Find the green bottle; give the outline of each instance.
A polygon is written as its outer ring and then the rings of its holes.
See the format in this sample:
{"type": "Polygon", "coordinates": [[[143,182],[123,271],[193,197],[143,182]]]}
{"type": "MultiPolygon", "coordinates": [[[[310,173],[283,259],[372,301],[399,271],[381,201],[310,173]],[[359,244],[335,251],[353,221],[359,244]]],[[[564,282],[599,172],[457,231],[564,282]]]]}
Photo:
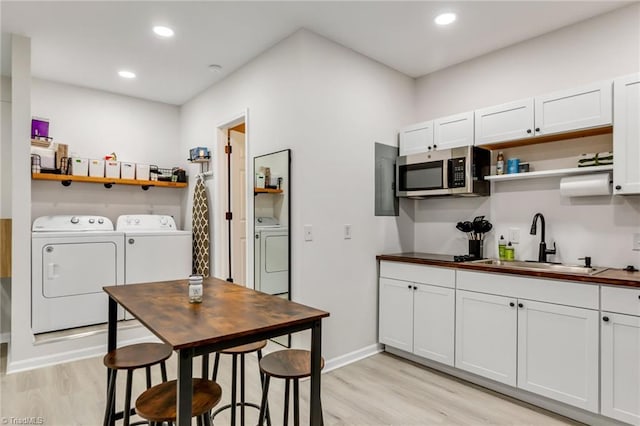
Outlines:
{"type": "Polygon", "coordinates": [[[515,260],[515,249],[512,245],[511,242],[508,242],[508,244],[505,249],[505,260],[510,261],[515,260]]]}
{"type": "Polygon", "coordinates": [[[501,235],[498,244],[498,250],[499,258],[500,260],[504,260],[506,259],[506,255],[505,251],[506,247],[506,242],[503,236],[504,235],[501,235]]]}

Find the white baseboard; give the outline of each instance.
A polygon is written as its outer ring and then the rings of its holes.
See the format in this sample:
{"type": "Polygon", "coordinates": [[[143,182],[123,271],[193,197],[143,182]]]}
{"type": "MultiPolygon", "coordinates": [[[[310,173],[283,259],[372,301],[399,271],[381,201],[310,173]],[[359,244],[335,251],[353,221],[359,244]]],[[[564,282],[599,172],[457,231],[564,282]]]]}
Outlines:
{"type": "Polygon", "coordinates": [[[325,362],[325,367],[322,372],[325,373],[363,359],[374,355],[383,351],[382,345],[378,344],[374,344],[360,349],[340,356],[329,360],[325,362]]]}

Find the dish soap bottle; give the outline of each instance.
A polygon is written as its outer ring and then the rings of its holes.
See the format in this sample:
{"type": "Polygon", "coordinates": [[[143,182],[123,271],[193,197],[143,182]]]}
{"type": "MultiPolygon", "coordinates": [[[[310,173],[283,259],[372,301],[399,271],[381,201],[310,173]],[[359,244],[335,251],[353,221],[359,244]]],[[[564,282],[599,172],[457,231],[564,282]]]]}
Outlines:
{"type": "Polygon", "coordinates": [[[498,154],[497,158],[496,167],[496,175],[500,175],[504,174],[504,156],[502,151],[501,150],[498,154]]]}
{"type": "Polygon", "coordinates": [[[505,249],[505,260],[510,261],[516,260],[515,259],[515,248],[513,247],[511,242],[509,241],[505,249]]]}
{"type": "Polygon", "coordinates": [[[506,247],[506,242],[503,236],[504,235],[501,235],[498,244],[498,249],[499,259],[502,260],[506,260],[506,255],[505,251],[506,247]]]}

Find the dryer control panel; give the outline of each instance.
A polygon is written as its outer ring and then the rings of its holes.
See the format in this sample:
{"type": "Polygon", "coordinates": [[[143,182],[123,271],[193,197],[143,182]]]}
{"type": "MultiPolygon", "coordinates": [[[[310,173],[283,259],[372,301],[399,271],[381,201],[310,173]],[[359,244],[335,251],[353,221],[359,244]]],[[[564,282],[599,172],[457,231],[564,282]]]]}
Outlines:
{"type": "Polygon", "coordinates": [[[116,230],[121,231],[176,231],[177,229],[174,218],[172,216],[164,215],[123,215],[118,217],[116,226],[116,230]]]}

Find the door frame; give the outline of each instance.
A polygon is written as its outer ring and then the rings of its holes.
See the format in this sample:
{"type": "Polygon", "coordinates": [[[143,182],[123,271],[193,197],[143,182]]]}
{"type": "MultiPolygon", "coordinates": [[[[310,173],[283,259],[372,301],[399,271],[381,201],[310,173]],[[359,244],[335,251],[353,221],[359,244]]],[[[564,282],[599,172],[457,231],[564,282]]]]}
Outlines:
{"type": "Polygon", "coordinates": [[[229,276],[227,253],[228,232],[227,221],[222,211],[226,209],[227,201],[227,165],[226,156],[219,154],[224,152],[224,148],[227,144],[227,130],[243,122],[245,123],[245,168],[247,172],[246,185],[246,230],[247,240],[245,257],[246,261],[245,269],[246,283],[240,283],[249,288],[254,288],[253,269],[252,265],[254,261],[253,254],[254,247],[253,228],[253,180],[253,168],[251,159],[249,121],[249,111],[247,107],[241,112],[230,116],[216,126],[216,147],[214,157],[214,180],[217,176],[215,187],[214,202],[215,208],[213,213],[214,233],[213,246],[214,260],[214,276],[224,279],[229,276]]]}

